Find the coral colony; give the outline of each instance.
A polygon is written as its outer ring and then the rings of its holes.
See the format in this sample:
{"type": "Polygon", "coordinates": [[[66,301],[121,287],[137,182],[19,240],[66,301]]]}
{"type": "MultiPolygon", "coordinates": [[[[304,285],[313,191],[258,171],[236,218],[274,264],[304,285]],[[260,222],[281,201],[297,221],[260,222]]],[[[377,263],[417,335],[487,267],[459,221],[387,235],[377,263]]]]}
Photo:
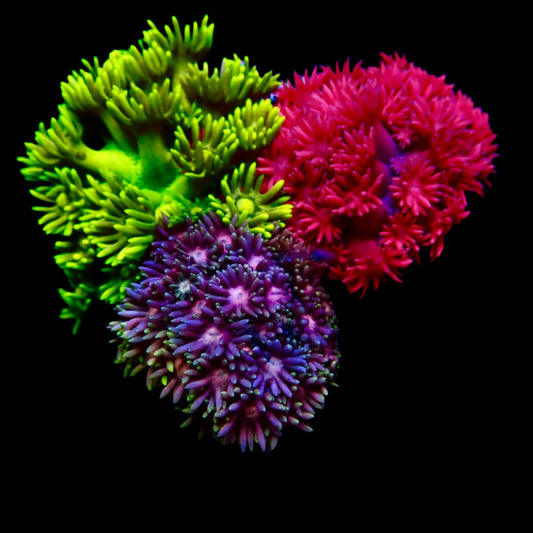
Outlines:
{"type": "Polygon", "coordinates": [[[465,192],[484,193],[497,151],[487,116],[451,84],[414,66],[403,57],[383,55],[379,66],[322,68],[281,84],[273,73],[260,74],[247,58],[231,57],[212,69],[203,60],[212,45],[213,27],[206,18],[182,30],[176,18],[161,31],[150,21],[139,45],[111,53],[105,61],[87,61],[60,86],[64,101],[48,125],[40,124],[33,143],[26,143],[22,174],[30,181],[44,231],[56,237],[56,262],[65,273],[69,287],[59,289],[65,305],[60,317],[73,319],[75,332],[91,302],[99,299],[115,307],[117,317],[109,326],[119,347],[116,362],[124,366],[125,375],[146,374],[147,387],[170,399],[187,417],[185,422],[225,443],[238,443],[243,451],[258,445],[263,452],[273,449],[287,426],[307,431],[336,377],[339,361],[336,317],[323,280],[341,280],[351,293],[377,287],[388,277],[398,281],[402,269],[418,258],[421,247],[429,247],[431,258],[440,255],[446,233],[468,215],[465,192]]]}
{"type": "Polygon", "coordinates": [[[279,135],[259,158],[259,170],[267,176],[266,183],[271,185],[283,180],[285,192],[290,195],[293,212],[288,226],[293,233],[311,246],[328,252],[331,278],[343,281],[350,291],[365,290],[371,284],[375,289],[386,276],[398,280],[399,272],[417,258],[421,247],[429,247],[431,258],[442,253],[444,237],[452,226],[467,217],[465,192],[472,191],[481,194],[493,169],[492,161],[496,148],[487,115],[473,105],[471,100],[445,83],[444,77],[437,78],[412,65],[405,58],[384,56],[379,67],[362,68],[360,64],[351,70],[346,63],[342,69],[325,68],[320,72],[295,77],[294,85],[287,83],[276,90],[277,104],[285,120],[279,135]]]}
{"type": "Polygon", "coordinates": [[[147,386],[161,388],[161,396],[168,395],[190,415],[188,422],[198,419],[202,427],[209,426],[223,442],[239,441],[243,448],[258,443],[263,450],[274,448],[284,426],[291,425],[307,430],[316,409],[322,407],[328,387],[333,381],[338,360],[335,317],[329,297],[321,286],[316,267],[302,243],[286,231],[278,231],[269,239],[233,223],[226,224],[215,213],[207,213],[195,222],[169,227],[165,223],[159,227],[148,258],[141,267],[141,281],[126,289],[127,296],[118,307],[119,320],[110,326],[122,340],[117,360],[125,364],[127,375],[147,369],[147,386]]]}

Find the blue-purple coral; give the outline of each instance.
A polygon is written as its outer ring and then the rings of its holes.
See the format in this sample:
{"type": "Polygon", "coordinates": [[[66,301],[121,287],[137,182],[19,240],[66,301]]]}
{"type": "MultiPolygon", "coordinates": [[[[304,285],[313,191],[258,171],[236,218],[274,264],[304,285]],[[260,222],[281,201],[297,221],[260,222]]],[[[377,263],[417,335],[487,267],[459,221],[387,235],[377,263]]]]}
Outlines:
{"type": "Polygon", "coordinates": [[[116,362],[125,364],[126,375],[146,370],[148,388],[160,388],[162,397],[168,395],[189,416],[184,424],[198,422],[202,433],[208,429],[223,443],[238,442],[243,450],[258,444],[263,451],[274,449],[285,427],[291,426],[310,431],[309,422],[323,405],[329,385],[333,384],[339,359],[336,320],[329,297],[321,285],[315,265],[301,242],[279,228],[269,240],[242,227],[224,224],[216,214],[210,212],[194,223],[190,221],[184,226],[160,227],[151,249],[150,258],[142,265],[142,279],[127,290],[127,297],[117,308],[120,319],[110,325],[121,341],[116,362]]]}

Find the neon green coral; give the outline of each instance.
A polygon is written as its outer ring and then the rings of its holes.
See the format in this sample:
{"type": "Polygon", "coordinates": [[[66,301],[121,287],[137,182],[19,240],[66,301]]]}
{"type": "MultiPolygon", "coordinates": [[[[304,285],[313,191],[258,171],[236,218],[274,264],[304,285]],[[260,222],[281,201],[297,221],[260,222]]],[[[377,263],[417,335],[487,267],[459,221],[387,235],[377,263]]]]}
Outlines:
{"type": "Polygon", "coordinates": [[[212,46],[214,27],[205,16],[202,22],[181,29],[176,18],[161,31],[150,21],[138,46],[111,52],[104,62],[84,60],[82,69],[71,74],[60,86],[64,102],[58,106],[58,116],[51,119],[49,127],[40,123],[34,142],[26,143],[26,156],[18,159],[24,164],[23,175],[35,185],[30,193],[42,203],[34,208],[43,214],[39,220],[45,232],[56,236],[56,262],[65,272],[72,289],[59,291],[68,306],[61,315],[79,320],[94,298],[114,303],[124,296],[125,286],[136,277],[138,265],[152,242],[154,229],[164,216],[171,224],[198,216],[213,206],[212,198],[227,193],[227,176],[254,159],[256,151],[271,142],[282,125],[283,119],[268,97],[279,84],[272,72],[261,76],[246,58],[223,59],[221,67],[210,72],[206,63],[198,65],[212,46]]]}
{"type": "Polygon", "coordinates": [[[276,224],[284,228],[283,221],[291,216],[292,206],[289,202],[290,197],[280,195],[285,182],[281,180],[264,193],[261,192],[264,176],[257,173],[256,162],[249,164],[243,163],[230,174],[224,176],[221,182],[222,200],[212,195],[209,196],[212,209],[228,224],[233,221],[237,225],[247,224],[252,233],[260,233],[269,239],[276,224]]]}

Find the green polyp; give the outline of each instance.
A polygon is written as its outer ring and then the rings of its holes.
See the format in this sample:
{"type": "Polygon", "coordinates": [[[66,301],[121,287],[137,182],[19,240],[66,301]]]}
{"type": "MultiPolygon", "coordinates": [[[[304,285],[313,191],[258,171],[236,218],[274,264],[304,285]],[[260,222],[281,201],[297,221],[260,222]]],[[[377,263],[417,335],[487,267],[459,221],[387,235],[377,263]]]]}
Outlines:
{"type": "Polygon", "coordinates": [[[283,220],[290,218],[292,211],[292,205],[288,203],[289,197],[281,195],[283,182],[279,182],[262,194],[261,189],[264,177],[256,172],[257,166],[255,162],[250,164],[242,163],[231,175],[227,174],[223,178],[220,185],[224,201],[219,197],[209,196],[212,209],[227,223],[237,216],[237,224],[247,224],[252,233],[260,233],[269,239],[276,222],[280,227],[284,227],[283,220]]]}

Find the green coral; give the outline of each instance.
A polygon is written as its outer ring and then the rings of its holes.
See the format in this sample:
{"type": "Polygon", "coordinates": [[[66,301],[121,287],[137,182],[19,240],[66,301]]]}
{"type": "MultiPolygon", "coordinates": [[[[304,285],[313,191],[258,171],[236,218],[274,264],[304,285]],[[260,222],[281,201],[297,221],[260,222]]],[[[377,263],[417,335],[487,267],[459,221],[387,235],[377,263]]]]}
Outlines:
{"type": "MultiPolygon", "coordinates": [[[[56,237],[56,262],[64,270],[72,290],[61,289],[61,294],[67,305],[60,316],[79,320],[94,298],[114,303],[124,296],[125,287],[137,274],[137,268],[153,239],[153,230],[163,217],[176,224],[188,217],[194,218],[213,206],[213,199],[223,193],[226,197],[252,195],[261,212],[287,214],[266,200],[245,180],[244,188],[238,193],[228,176],[254,160],[258,150],[270,143],[280,129],[283,119],[268,97],[279,83],[271,72],[261,76],[246,58],[223,59],[221,67],[210,71],[206,63],[199,64],[211,47],[214,27],[205,16],[201,23],[181,28],[176,18],[161,31],[150,21],[138,45],[111,52],[104,62],[82,60],[83,68],[72,73],[61,85],[63,100],[49,126],[39,125],[34,142],[26,143],[26,155],[18,160],[23,163],[22,175],[35,185],[30,193],[41,203],[34,208],[43,214],[39,220],[45,232],[56,237]]],[[[215,204],[218,209],[232,213],[233,203],[215,204]]],[[[271,227],[257,222],[256,212],[250,220],[257,227],[271,227]]]]}
{"type": "Polygon", "coordinates": [[[213,195],[209,196],[212,209],[228,224],[232,221],[237,225],[247,224],[252,233],[260,233],[269,239],[276,224],[284,228],[283,221],[291,216],[292,206],[289,202],[290,197],[280,195],[284,184],[283,180],[279,181],[265,192],[261,192],[263,184],[264,176],[257,173],[256,163],[247,164],[243,163],[230,174],[225,175],[221,182],[222,199],[218,198],[213,195]]]}
{"type": "Polygon", "coordinates": [[[250,67],[248,58],[240,59],[236,54],[232,59],[223,59],[220,70],[216,67],[210,76],[208,66],[205,62],[201,70],[197,64],[189,64],[181,82],[191,97],[197,102],[207,102],[218,107],[219,113],[226,114],[237,105],[243,105],[247,99],[255,100],[270,92],[278,85],[277,77],[270,72],[263,76],[258,73],[256,67],[250,67]]]}

